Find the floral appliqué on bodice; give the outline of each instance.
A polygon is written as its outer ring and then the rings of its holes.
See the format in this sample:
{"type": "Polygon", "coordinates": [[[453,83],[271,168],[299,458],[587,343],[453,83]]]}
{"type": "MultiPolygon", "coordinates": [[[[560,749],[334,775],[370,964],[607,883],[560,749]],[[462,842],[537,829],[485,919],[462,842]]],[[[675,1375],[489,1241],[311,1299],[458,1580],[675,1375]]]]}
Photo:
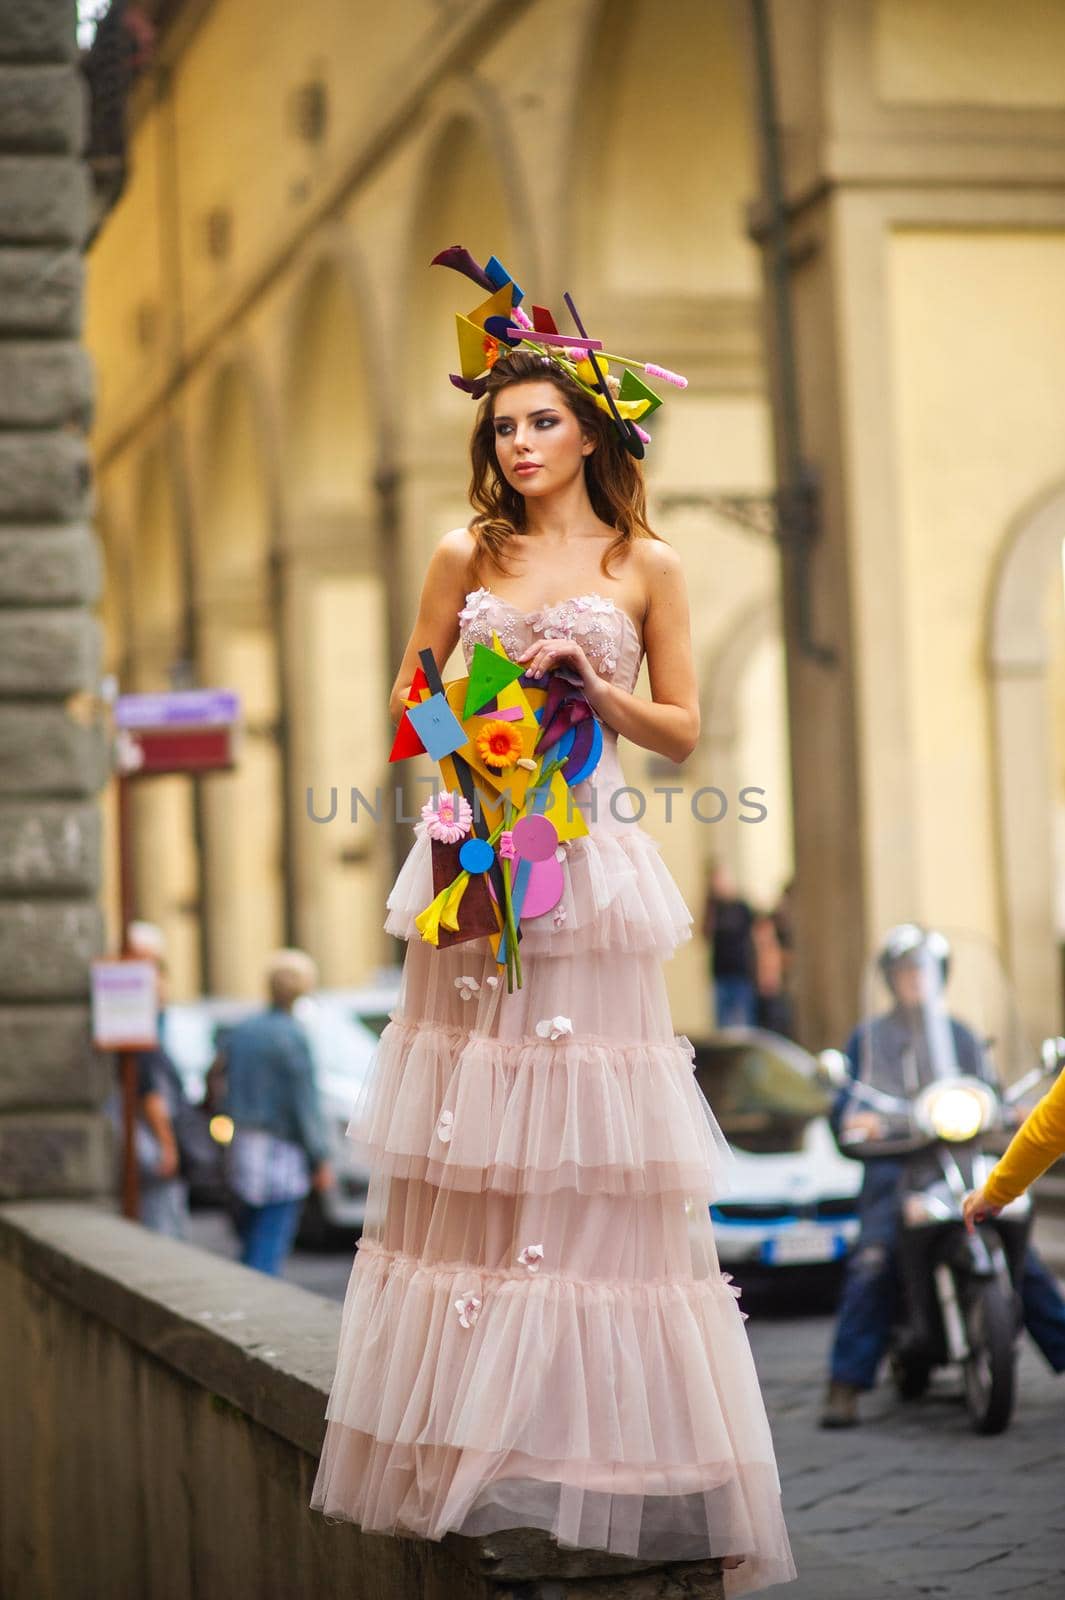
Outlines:
{"type": "Polygon", "coordinates": [[[635,624],[625,611],[608,598],[595,593],[583,594],[527,614],[484,587],[467,594],[465,607],[458,613],[464,657],[469,665],[477,642],[491,647],[493,632],[497,633],[508,656],[515,657],[539,637],[548,639],[569,638],[580,644],[592,666],[602,677],[621,682],[628,688],[634,682],[642,651],[635,624]]]}

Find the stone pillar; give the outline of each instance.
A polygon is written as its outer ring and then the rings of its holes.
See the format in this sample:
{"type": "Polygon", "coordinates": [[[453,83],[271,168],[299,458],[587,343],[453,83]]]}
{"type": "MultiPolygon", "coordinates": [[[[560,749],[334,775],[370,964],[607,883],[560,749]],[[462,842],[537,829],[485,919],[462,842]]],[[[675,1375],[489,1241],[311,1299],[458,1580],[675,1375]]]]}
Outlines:
{"type": "Polygon", "coordinates": [[[82,294],[81,252],[88,220],[89,183],[82,159],[86,104],[76,56],[74,0],[0,0],[0,1196],[98,1194],[108,1181],[106,1126],[97,1109],[108,1084],[108,1062],[95,1059],[89,1041],[88,962],[102,950],[103,927],[97,900],[100,866],[100,817],[95,799],[106,774],[105,736],[86,692],[96,689],[99,668],[98,626],[90,611],[99,593],[99,563],[90,518],[90,475],[84,434],[91,407],[91,373],[79,341],[82,294]]]}

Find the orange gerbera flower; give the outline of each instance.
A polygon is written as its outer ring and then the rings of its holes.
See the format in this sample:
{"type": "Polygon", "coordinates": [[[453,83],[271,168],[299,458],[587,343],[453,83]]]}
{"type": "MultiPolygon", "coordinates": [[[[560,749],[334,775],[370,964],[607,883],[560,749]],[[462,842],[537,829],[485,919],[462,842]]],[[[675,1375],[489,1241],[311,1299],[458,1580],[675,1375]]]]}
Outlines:
{"type": "Polygon", "coordinates": [[[485,765],[500,770],[513,767],[522,753],[522,739],[513,724],[505,720],[491,720],[486,723],[476,736],[476,748],[485,765]]]}

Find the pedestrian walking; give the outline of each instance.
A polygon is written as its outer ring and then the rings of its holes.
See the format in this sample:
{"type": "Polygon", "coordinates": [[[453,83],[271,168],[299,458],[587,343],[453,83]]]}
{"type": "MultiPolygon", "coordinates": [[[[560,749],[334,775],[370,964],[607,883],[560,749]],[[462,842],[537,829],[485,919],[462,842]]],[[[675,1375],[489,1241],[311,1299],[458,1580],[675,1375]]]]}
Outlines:
{"type": "Polygon", "coordinates": [[[304,1199],[312,1187],[323,1191],[334,1183],[309,1041],[292,1010],[297,1000],[317,987],[317,969],[311,957],[301,950],[283,949],[270,956],[266,970],[268,1008],[230,1030],[222,1051],[225,1108],[235,1127],[228,1155],[227,1178],[236,1203],[235,1220],[242,1244],[241,1261],[270,1275],[280,1275],[294,1239],[304,1199]]]}

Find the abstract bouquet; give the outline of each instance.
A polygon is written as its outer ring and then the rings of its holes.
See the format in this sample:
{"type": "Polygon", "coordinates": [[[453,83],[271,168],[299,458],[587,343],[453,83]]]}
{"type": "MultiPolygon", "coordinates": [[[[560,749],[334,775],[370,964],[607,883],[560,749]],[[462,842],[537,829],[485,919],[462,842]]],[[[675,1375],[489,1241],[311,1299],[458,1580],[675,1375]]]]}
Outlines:
{"type": "Polygon", "coordinates": [[[424,753],[439,763],[445,788],[423,806],[422,815],[431,844],[434,898],[415,920],[422,939],[440,948],[487,935],[498,965],[506,967],[508,992],[521,985],[520,922],[551,912],[563,893],[562,842],[588,833],[581,811],[570,801],[569,790],[592,773],[602,752],[602,728],[579,687],[559,672],[543,680],[525,678],[525,666],[509,659],[496,633],[492,648],[476,643],[468,676],[444,683],[431,650],[423,650],[390,757],[391,762],[424,753]]]}

